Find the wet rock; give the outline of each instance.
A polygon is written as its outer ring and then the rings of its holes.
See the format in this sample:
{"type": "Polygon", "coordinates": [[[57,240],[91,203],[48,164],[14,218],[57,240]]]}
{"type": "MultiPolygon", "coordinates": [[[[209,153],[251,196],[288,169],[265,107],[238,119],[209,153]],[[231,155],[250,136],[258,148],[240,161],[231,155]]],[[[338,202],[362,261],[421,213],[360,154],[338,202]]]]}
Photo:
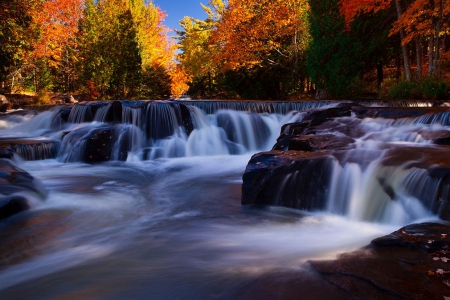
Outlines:
{"type": "Polygon", "coordinates": [[[186,105],[182,104],[180,104],[180,108],[182,121],[182,124],[185,129],[186,135],[188,135],[189,136],[194,129],[194,125],[192,120],[190,112],[186,105]]]}
{"type": "Polygon", "coordinates": [[[282,206],[300,209],[315,210],[324,208],[326,204],[326,190],[330,183],[331,164],[333,159],[326,155],[320,153],[291,151],[287,152],[279,151],[271,151],[254,155],[249,162],[243,176],[242,195],[241,204],[272,205],[282,206]]]}
{"type": "Polygon", "coordinates": [[[10,112],[2,113],[0,111],[0,120],[4,120],[14,122],[19,123],[25,118],[36,116],[36,112],[37,111],[24,109],[25,110],[8,111],[10,112]]]}
{"type": "Polygon", "coordinates": [[[310,266],[330,283],[344,290],[355,299],[445,299],[450,296],[450,225],[437,223],[411,224],[389,235],[373,240],[370,245],[351,253],[341,255],[337,260],[325,261],[309,261],[310,266]]]}
{"type": "Polygon", "coordinates": [[[8,159],[12,159],[14,157],[14,153],[12,149],[11,148],[1,147],[0,145],[0,159],[3,158],[8,159]]]}
{"type": "Polygon", "coordinates": [[[0,220],[7,218],[18,213],[29,209],[31,198],[34,198],[44,200],[47,195],[47,192],[39,182],[27,172],[16,167],[14,163],[8,159],[0,159],[0,220]]]}
{"type": "Polygon", "coordinates": [[[17,196],[4,197],[0,197],[0,220],[6,219],[7,218],[13,215],[29,209],[30,207],[28,201],[25,197],[15,195],[17,196]]]}
{"type": "Polygon", "coordinates": [[[354,143],[354,139],[344,136],[337,136],[330,134],[324,135],[316,135],[294,136],[288,136],[284,135],[280,136],[273,150],[280,150],[287,151],[292,150],[312,152],[316,152],[320,150],[333,149],[340,149],[348,147],[350,144],[354,143]]]}
{"type": "Polygon", "coordinates": [[[360,118],[387,118],[394,119],[412,117],[416,117],[423,116],[427,114],[436,113],[446,111],[448,110],[444,108],[435,108],[413,107],[370,107],[356,106],[352,106],[352,111],[360,118]]]}
{"type": "Polygon", "coordinates": [[[41,186],[39,182],[32,177],[29,173],[19,168],[11,161],[7,159],[0,159],[0,194],[3,194],[5,196],[9,196],[17,193],[26,192],[31,192],[37,195],[41,198],[46,198],[46,193],[45,189],[41,186]]]}
{"type": "Polygon", "coordinates": [[[0,95],[0,112],[6,112],[10,107],[10,103],[4,95],[0,95]]]}
{"type": "Polygon", "coordinates": [[[96,163],[108,161],[111,159],[112,151],[116,137],[116,132],[112,126],[103,126],[94,128],[88,127],[78,129],[66,134],[63,138],[62,151],[62,160],[66,162],[79,162],[96,163]]]}
{"type": "Polygon", "coordinates": [[[73,104],[79,102],[72,96],[74,95],[67,94],[55,93],[51,98],[51,102],[55,104],[73,104]]]}

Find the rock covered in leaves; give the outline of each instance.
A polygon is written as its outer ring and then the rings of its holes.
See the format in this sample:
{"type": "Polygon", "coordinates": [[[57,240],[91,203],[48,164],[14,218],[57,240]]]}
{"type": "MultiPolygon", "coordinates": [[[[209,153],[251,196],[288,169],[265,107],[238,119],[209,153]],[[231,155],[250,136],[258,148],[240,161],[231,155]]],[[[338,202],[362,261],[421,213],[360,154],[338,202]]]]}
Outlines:
{"type": "Polygon", "coordinates": [[[354,252],[341,255],[337,260],[325,261],[309,261],[310,266],[329,282],[347,292],[355,299],[447,299],[450,295],[450,225],[446,223],[424,223],[409,225],[398,230],[389,235],[375,239],[367,246],[354,252]]]}

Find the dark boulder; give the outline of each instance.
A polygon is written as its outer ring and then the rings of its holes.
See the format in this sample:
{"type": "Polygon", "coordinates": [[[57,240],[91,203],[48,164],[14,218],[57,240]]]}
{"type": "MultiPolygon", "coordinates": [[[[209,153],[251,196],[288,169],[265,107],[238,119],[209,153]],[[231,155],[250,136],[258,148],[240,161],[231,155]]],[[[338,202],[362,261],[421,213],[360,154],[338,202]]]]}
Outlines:
{"type": "Polygon", "coordinates": [[[9,108],[10,110],[10,103],[4,95],[0,95],[0,112],[6,112],[9,108]]]}
{"type": "Polygon", "coordinates": [[[8,196],[18,193],[25,192],[31,192],[37,195],[42,198],[45,198],[46,194],[45,189],[41,186],[39,182],[34,179],[29,173],[15,166],[15,165],[11,160],[5,159],[0,159],[0,194],[8,196]]]}
{"type": "Polygon", "coordinates": [[[61,157],[64,162],[79,162],[96,163],[108,161],[111,159],[112,149],[116,140],[116,133],[114,127],[106,125],[99,127],[86,127],[78,129],[64,135],[62,142],[61,157]]]}
{"type": "Polygon", "coordinates": [[[323,135],[313,135],[295,136],[291,136],[281,135],[278,139],[276,144],[272,150],[280,150],[287,151],[291,150],[312,152],[316,152],[321,150],[332,149],[340,149],[348,147],[350,144],[354,143],[354,139],[344,136],[337,136],[330,134],[323,135]]]}
{"type": "Polygon", "coordinates": [[[326,203],[326,190],[330,183],[331,165],[334,159],[321,153],[291,151],[287,152],[279,151],[271,151],[254,155],[249,162],[243,176],[242,195],[241,204],[272,205],[282,206],[300,209],[315,210],[325,209],[326,203]]]}
{"type": "Polygon", "coordinates": [[[35,199],[44,200],[47,195],[46,191],[37,180],[25,171],[20,169],[9,159],[0,159],[0,220],[7,218],[13,215],[26,210],[30,209],[30,202],[31,198],[35,199]]]}
{"type": "Polygon", "coordinates": [[[30,206],[27,199],[25,198],[26,197],[14,195],[16,196],[4,197],[0,197],[0,220],[6,219],[7,218],[15,214],[28,210],[30,206]]]}
{"type": "Polygon", "coordinates": [[[8,147],[6,147],[0,146],[0,159],[3,158],[8,159],[12,159],[14,157],[14,153],[12,149],[8,147]]]}
{"type": "Polygon", "coordinates": [[[341,255],[337,260],[327,261],[309,261],[310,266],[326,280],[351,295],[353,299],[445,299],[450,296],[450,225],[437,223],[410,224],[389,235],[373,240],[370,245],[354,252],[341,255]]]}

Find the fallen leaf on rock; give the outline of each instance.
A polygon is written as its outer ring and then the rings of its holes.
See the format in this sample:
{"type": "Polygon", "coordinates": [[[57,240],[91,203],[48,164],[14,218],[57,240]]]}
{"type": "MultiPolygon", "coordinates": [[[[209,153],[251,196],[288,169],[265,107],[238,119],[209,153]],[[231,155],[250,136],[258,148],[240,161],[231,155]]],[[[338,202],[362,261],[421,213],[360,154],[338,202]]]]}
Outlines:
{"type": "Polygon", "coordinates": [[[438,261],[436,260],[440,260],[440,258],[438,257],[433,257],[433,260],[438,261]]]}
{"type": "Polygon", "coordinates": [[[443,257],[440,259],[444,262],[447,262],[449,259],[445,257],[443,257]]]}

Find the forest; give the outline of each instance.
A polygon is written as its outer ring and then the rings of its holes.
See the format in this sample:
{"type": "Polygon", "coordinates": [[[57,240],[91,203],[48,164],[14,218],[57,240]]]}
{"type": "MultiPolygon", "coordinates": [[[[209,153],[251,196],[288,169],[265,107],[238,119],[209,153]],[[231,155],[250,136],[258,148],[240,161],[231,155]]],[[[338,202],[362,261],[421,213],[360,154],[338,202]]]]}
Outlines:
{"type": "Polygon", "coordinates": [[[323,99],[449,99],[450,73],[450,0],[211,0],[202,6],[205,12],[205,19],[197,19],[187,16],[180,20],[180,28],[173,39],[164,23],[165,11],[150,1],[139,0],[1,0],[0,5],[0,94],[32,94],[37,96],[37,104],[49,104],[52,92],[73,95],[79,100],[140,99],[167,99],[187,94],[196,99],[267,99],[276,100],[323,99]]]}

